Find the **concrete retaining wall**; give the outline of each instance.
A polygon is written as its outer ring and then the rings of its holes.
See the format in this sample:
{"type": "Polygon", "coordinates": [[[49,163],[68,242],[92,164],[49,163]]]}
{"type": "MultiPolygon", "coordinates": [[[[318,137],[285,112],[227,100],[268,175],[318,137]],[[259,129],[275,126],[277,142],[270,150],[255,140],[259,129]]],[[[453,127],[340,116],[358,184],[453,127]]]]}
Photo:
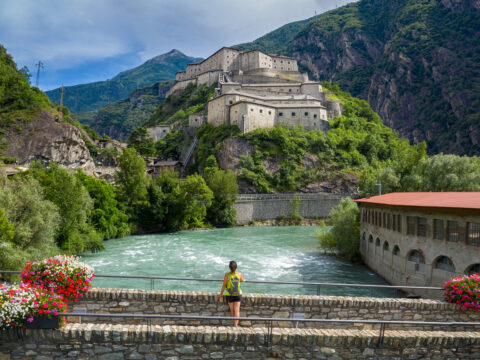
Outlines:
{"type": "Polygon", "coordinates": [[[349,196],[342,194],[277,194],[271,195],[253,194],[249,196],[244,195],[239,196],[235,204],[235,208],[237,211],[237,224],[245,224],[255,220],[273,220],[279,217],[287,217],[292,213],[294,196],[300,197],[299,210],[300,215],[306,218],[326,218],[332,208],[338,204],[342,198],[349,196]]]}
{"type": "MultiPolygon", "coordinates": [[[[289,295],[245,294],[241,310],[241,317],[293,318],[294,314],[301,314],[304,318],[325,319],[399,320],[408,321],[471,321],[480,322],[480,313],[463,312],[455,305],[435,300],[415,299],[393,299],[327,296],[289,295]]],[[[230,316],[227,304],[216,299],[216,293],[154,290],[92,289],[84,298],[73,306],[74,310],[83,309],[88,312],[109,313],[123,313],[217,316],[230,316]]],[[[277,322],[274,327],[298,327],[347,329],[352,328],[352,324],[325,324],[277,322]]],[[[180,321],[154,319],[153,324],[202,325],[231,325],[231,321],[180,321]]],[[[94,322],[143,324],[145,320],[137,319],[103,318],[86,318],[85,321],[94,322]]],[[[391,325],[388,329],[397,329],[424,330],[422,327],[391,325]]],[[[241,326],[265,326],[265,324],[242,321],[241,326]]],[[[354,324],[356,329],[371,329],[372,325],[354,324]]],[[[428,326],[425,330],[433,329],[428,326]]]]}
{"type": "Polygon", "coordinates": [[[0,331],[0,360],[34,359],[39,360],[77,359],[116,360],[132,359],[145,360],[166,359],[170,360],[199,359],[353,359],[477,359],[480,352],[480,333],[465,332],[451,333],[446,332],[394,331],[386,331],[382,346],[378,345],[378,331],[301,329],[273,329],[270,347],[266,329],[242,328],[220,328],[204,327],[117,325],[71,324],[59,330],[26,330],[21,340],[16,332],[0,331]]]}

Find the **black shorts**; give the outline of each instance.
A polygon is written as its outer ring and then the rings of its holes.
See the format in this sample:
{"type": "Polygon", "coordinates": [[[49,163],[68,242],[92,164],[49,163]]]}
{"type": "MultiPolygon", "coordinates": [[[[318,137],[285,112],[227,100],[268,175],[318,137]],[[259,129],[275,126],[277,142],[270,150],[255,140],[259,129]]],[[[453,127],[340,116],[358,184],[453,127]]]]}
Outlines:
{"type": "Polygon", "coordinates": [[[241,302],[242,300],[242,295],[236,296],[229,296],[227,295],[226,297],[227,303],[241,302]]]}

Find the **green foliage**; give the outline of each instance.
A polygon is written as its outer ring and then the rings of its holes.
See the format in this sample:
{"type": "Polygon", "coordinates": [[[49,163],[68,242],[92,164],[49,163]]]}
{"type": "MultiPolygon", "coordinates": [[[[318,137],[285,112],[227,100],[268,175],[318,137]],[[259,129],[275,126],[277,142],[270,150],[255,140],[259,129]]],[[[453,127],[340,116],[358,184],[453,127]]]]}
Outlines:
{"type": "Polygon", "coordinates": [[[110,148],[105,148],[100,151],[96,159],[99,162],[105,165],[112,166],[116,166],[118,163],[118,161],[120,154],[117,148],[113,147],[108,147],[110,148]]]}
{"type": "Polygon", "coordinates": [[[162,159],[179,159],[180,157],[181,148],[184,138],[184,133],[182,129],[177,131],[171,131],[164,137],[158,140],[155,144],[156,156],[162,159]]]}
{"type": "Polygon", "coordinates": [[[234,206],[238,192],[238,188],[236,176],[231,170],[224,170],[218,169],[217,161],[214,156],[210,156],[206,162],[206,167],[204,171],[204,175],[206,183],[213,193],[212,205],[207,208],[207,220],[213,225],[217,227],[226,227],[235,225],[236,213],[234,206]]]}
{"type": "Polygon", "coordinates": [[[210,190],[201,176],[197,174],[189,176],[183,180],[178,178],[178,174],[171,172],[164,172],[156,181],[161,188],[164,194],[163,203],[165,210],[164,226],[167,231],[177,231],[182,229],[197,228],[203,227],[207,209],[211,205],[213,196],[212,191],[210,190]]]}
{"type": "Polygon", "coordinates": [[[320,232],[316,234],[320,242],[320,246],[330,250],[334,250],[341,256],[351,261],[358,261],[360,258],[359,249],[360,227],[360,213],[357,205],[351,198],[343,198],[337,206],[332,209],[328,218],[328,224],[333,227],[327,232],[320,232]]]}
{"type": "Polygon", "coordinates": [[[88,192],[77,177],[65,169],[60,168],[57,164],[51,163],[49,168],[43,168],[39,161],[30,166],[29,172],[42,186],[44,190],[46,198],[57,206],[61,217],[59,229],[56,234],[56,240],[59,247],[63,250],[69,253],[80,253],[87,250],[98,250],[103,249],[102,235],[97,233],[89,221],[93,208],[93,202],[88,192]]]}
{"type": "Polygon", "coordinates": [[[115,187],[104,180],[96,179],[93,177],[87,175],[80,171],[77,171],[76,176],[87,190],[94,202],[93,210],[90,217],[90,221],[97,231],[103,234],[103,239],[108,239],[122,237],[129,233],[130,229],[128,223],[128,217],[123,211],[119,209],[119,205],[116,199],[116,191],[115,187]]]}
{"type": "Polygon", "coordinates": [[[46,257],[59,252],[55,242],[55,236],[59,227],[60,217],[57,207],[51,202],[44,199],[44,191],[38,182],[32,178],[24,178],[18,177],[12,180],[0,182],[0,268],[6,270],[22,270],[26,260],[32,260],[46,257]]]}
{"type": "Polygon", "coordinates": [[[302,223],[303,218],[300,214],[299,210],[301,202],[301,198],[299,196],[295,196],[293,197],[295,198],[290,201],[292,208],[291,212],[288,216],[288,220],[294,224],[298,225],[302,223]]]}
{"type": "MultiPolygon", "coordinates": [[[[177,51],[173,51],[156,57],[135,68],[120,73],[113,78],[109,80],[79,85],[68,87],[67,92],[64,96],[64,103],[73,113],[97,110],[106,105],[121,99],[128,98],[132,91],[155,83],[160,81],[173,80],[177,72],[185,69],[187,64],[201,60],[201,59],[189,57],[177,51]]],[[[45,92],[53,102],[59,102],[60,96],[60,91],[57,89],[45,92]]]]}
{"type": "Polygon", "coordinates": [[[132,216],[134,221],[136,221],[138,213],[142,207],[146,206],[147,190],[149,179],[146,173],[146,167],[145,162],[135,149],[127,148],[123,152],[119,159],[119,171],[116,172],[115,176],[115,180],[118,189],[119,199],[126,207],[126,212],[132,216]]]}
{"type": "Polygon", "coordinates": [[[155,156],[156,151],[155,148],[155,143],[153,139],[149,134],[146,128],[142,127],[138,127],[132,132],[129,139],[128,138],[128,143],[129,147],[133,147],[141,156],[155,156]]]}
{"type": "Polygon", "coordinates": [[[217,156],[220,150],[223,145],[224,140],[230,137],[238,135],[240,131],[238,127],[233,125],[222,125],[215,127],[208,123],[201,126],[197,131],[197,136],[199,139],[199,146],[197,154],[197,165],[201,168],[205,168],[205,163],[209,156],[213,155],[217,156]]]}

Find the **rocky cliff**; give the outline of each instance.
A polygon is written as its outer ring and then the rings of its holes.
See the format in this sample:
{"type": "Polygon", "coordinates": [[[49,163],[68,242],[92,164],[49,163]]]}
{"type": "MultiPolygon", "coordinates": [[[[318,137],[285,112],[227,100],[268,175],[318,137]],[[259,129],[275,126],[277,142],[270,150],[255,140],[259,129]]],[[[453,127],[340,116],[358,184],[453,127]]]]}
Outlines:
{"type": "Polygon", "coordinates": [[[43,110],[31,121],[23,123],[21,127],[16,130],[9,131],[5,137],[8,144],[4,150],[5,155],[16,158],[19,164],[27,164],[35,160],[56,162],[63,165],[73,167],[80,167],[89,170],[93,169],[93,161],[82,137],[80,130],[76,127],[70,124],[57,122],[54,117],[50,112],[43,110]]]}

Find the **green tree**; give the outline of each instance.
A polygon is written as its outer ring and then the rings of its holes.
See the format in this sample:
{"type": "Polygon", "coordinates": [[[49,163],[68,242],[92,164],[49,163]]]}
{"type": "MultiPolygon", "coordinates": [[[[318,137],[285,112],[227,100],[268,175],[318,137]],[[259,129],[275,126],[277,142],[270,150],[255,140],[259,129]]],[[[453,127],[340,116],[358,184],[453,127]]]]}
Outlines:
{"type": "Polygon", "coordinates": [[[139,209],[147,204],[147,187],[149,183],[149,178],[146,171],[145,161],[138,154],[135,149],[127,147],[119,158],[119,171],[116,172],[115,177],[115,181],[118,189],[119,199],[126,207],[128,213],[136,222],[139,209]]]}
{"type": "Polygon", "coordinates": [[[37,162],[31,165],[29,173],[42,185],[45,193],[45,197],[57,206],[61,217],[60,226],[56,235],[57,244],[63,250],[70,253],[80,253],[89,250],[96,250],[103,249],[102,235],[97,233],[90,223],[90,218],[93,208],[93,201],[79,179],[75,175],[53,163],[50,164],[49,168],[43,168],[41,164],[37,162]]]}
{"type": "Polygon", "coordinates": [[[337,206],[332,209],[329,215],[327,223],[332,226],[330,230],[322,233],[317,233],[320,242],[320,246],[330,250],[334,248],[339,255],[351,261],[356,261],[360,260],[359,248],[360,228],[360,213],[357,205],[351,198],[343,198],[337,206]]]}
{"type": "Polygon", "coordinates": [[[218,169],[215,157],[212,155],[207,160],[205,165],[209,166],[204,169],[206,183],[213,193],[213,200],[211,205],[207,209],[207,220],[213,225],[219,227],[233,226],[235,223],[236,215],[236,211],[234,207],[238,192],[238,188],[236,175],[230,170],[224,170],[218,169]]]}
{"type": "Polygon", "coordinates": [[[118,206],[116,191],[115,187],[104,180],[96,179],[91,176],[89,176],[80,171],[77,171],[76,176],[87,190],[90,196],[94,200],[94,205],[90,221],[97,230],[102,233],[104,239],[109,239],[118,237],[122,237],[129,233],[130,229],[128,223],[128,217],[118,206]]]}
{"type": "Polygon", "coordinates": [[[128,142],[129,147],[133,147],[140,155],[145,156],[155,156],[156,151],[155,148],[155,143],[153,139],[149,134],[146,128],[142,127],[137,127],[139,128],[134,129],[129,137],[128,142]]]}
{"type": "Polygon", "coordinates": [[[25,265],[25,261],[40,259],[59,253],[55,240],[55,236],[60,224],[60,217],[57,207],[51,202],[44,199],[44,192],[40,184],[34,178],[17,178],[4,183],[0,187],[0,269],[19,270],[25,265]]]}
{"type": "Polygon", "coordinates": [[[203,227],[206,214],[206,208],[210,206],[212,201],[213,196],[212,192],[206,184],[203,178],[197,174],[188,176],[186,179],[179,179],[178,174],[169,171],[162,174],[157,181],[163,192],[165,197],[163,202],[165,207],[165,220],[164,222],[166,231],[177,231],[183,229],[203,227]]]}
{"type": "Polygon", "coordinates": [[[152,181],[149,185],[147,189],[147,202],[141,207],[140,212],[139,219],[139,223],[142,229],[148,231],[159,231],[163,230],[165,218],[167,210],[165,202],[165,195],[162,190],[161,186],[156,181],[152,181]]]}

